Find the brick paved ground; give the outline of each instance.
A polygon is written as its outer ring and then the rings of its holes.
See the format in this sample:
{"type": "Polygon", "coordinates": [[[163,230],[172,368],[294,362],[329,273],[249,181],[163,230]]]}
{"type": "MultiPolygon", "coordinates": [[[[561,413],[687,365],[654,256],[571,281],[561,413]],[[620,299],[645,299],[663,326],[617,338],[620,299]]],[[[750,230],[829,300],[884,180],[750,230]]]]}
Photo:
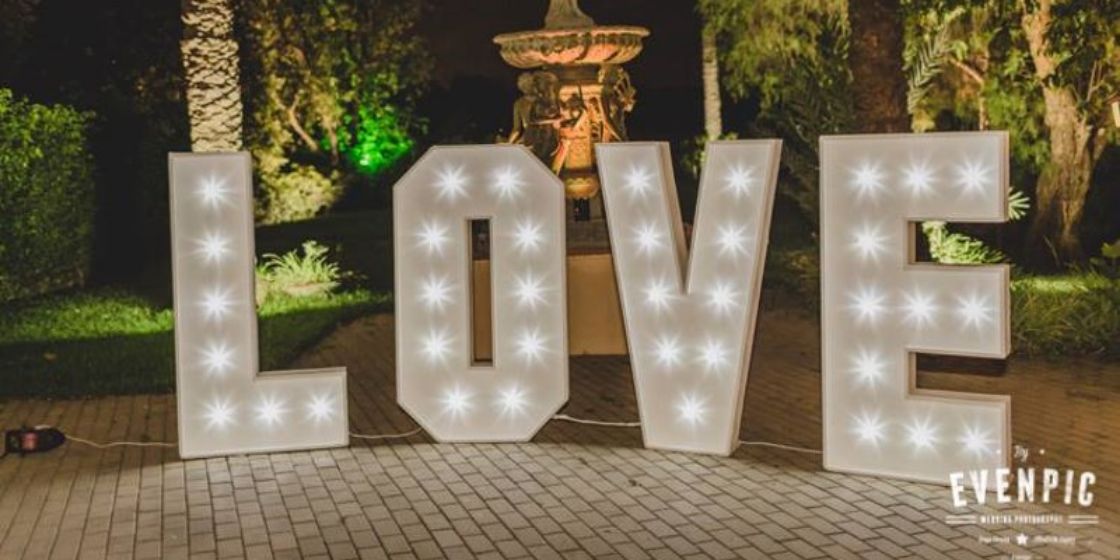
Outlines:
{"type": "MultiPolygon", "coordinates": [[[[1120,435],[1120,368],[1090,362],[1058,365],[1020,361],[1004,376],[922,375],[921,386],[1010,393],[1013,397],[1014,439],[1032,449],[1031,461],[1093,469],[1098,475],[1098,526],[1078,529],[1022,526],[948,526],[949,496],[941,487],[820,472],[818,456],[754,447],[741,449],[730,459],[643,450],[637,429],[595,427],[552,421],[530,445],[435,445],[422,434],[395,443],[356,443],[348,449],[181,462],[174,450],[118,448],[103,451],[71,444],[48,455],[0,460],[0,558],[238,558],[530,557],[541,558],[863,558],[906,557],[935,558],[1005,557],[1014,553],[1051,557],[1120,558],[1120,435]],[[1070,533],[1078,538],[1077,546],[981,544],[981,535],[1007,536],[1070,533]]],[[[819,380],[816,319],[782,312],[764,312],[749,389],[744,437],[814,447],[820,444],[819,380]]],[[[406,431],[416,426],[394,405],[391,317],[378,316],[347,326],[302,359],[300,365],[348,365],[353,429],[367,433],[406,431]]],[[[91,439],[174,441],[174,397],[161,395],[60,402],[24,401],[0,403],[0,426],[46,421],[91,439]]],[[[572,363],[572,399],[564,413],[608,420],[635,420],[634,395],[625,358],[577,358],[572,363]]],[[[1020,506],[1012,511],[1030,513],[1062,511],[1020,506]]]]}

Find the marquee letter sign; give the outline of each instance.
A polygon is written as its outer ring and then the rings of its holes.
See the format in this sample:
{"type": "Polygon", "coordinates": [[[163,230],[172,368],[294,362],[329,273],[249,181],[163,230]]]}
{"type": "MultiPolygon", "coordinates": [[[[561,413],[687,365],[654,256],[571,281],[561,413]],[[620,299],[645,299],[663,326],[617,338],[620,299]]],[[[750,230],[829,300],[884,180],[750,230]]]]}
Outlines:
{"type": "Polygon", "coordinates": [[[1007,133],[987,132],[908,135],[824,136],[821,141],[821,239],[824,462],[826,469],[946,483],[951,471],[992,469],[1010,464],[1010,397],[916,389],[915,352],[1003,358],[1009,353],[1008,266],[944,266],[915,263],[911,221],[1006,222],[1009,163],[1007,133]]]}
{"type": "Polygon", "coordinates": [[[742,142],[714,142],[709,145],[701,180],[691,252],[687,249],[667,144],[646,143],[600,144],[597,149],[614,259],[646,447],[729,455],[737,445],[780,152],[780,140],[742,142]]]}
{"type": "Polygon", "coordinates": [[[568,362],[566,316],[564,186],[523,146],[434,147],[394,187],[397,375],[398,403],[438,441],[524,441],[530,439],[568,399],[568,362]],[[493,361],[485,364],[474,360],[472,337],[470,221],[489,220],[490,286],[475,287],[492,291],[493,361]]]}
{"type": "Polygon", "coordinates": [[[248,153],[221,154],[170,154],[172,244],[179,446],[182,458],[342,446],[349,444],[345,368],[259,373],[254,288],[254,240],[251,185],[251,161],[248,153]]]}

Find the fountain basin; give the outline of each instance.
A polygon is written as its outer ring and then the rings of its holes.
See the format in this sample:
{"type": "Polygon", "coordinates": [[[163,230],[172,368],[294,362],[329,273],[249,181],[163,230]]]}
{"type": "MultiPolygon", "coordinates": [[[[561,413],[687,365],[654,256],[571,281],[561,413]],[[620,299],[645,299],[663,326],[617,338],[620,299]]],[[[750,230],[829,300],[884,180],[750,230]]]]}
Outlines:
{"type": "Polygon", "coordinates": [[[509,33],[496,36],[493,41],[500,47],[500,55],[509,65],[523,69],[528,69],[546,66],[622,64],[635,58],[642,50],[642,39],[650,34],[647,29],[635,26],[596,26],[592,27],[561,29],[546,29],[509,33]]]}

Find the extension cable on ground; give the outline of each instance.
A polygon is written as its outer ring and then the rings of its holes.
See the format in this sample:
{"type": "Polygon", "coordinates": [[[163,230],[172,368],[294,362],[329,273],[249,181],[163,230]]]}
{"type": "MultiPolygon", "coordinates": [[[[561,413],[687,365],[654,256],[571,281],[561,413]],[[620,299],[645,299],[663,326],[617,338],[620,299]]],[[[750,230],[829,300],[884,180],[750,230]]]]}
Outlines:
{"type": "MultiPolygon", "coordinates": [[[[128,441],[98,442],[66,434],[60,430],[49,426],[38,426],[5,432],[5,447],[0,459],[14,452],[22,455],[53,450],[68,440],[98,449],[107,449],[115,447],[136,447],[175,448],[178,444],[166,442],[140,442],[128,441]]],[[[551,419],[587,425],[609,427],[632,428],[641,427],[641,422],[611,421],[579,418],[563,414],[556,414],[551,419]]],[[[822,454],[820,450],[763,441],[753,441],[739,440],[739,446],[759,446],[810,454],[822,454]]],[[[421,433],[424,428],[418,427],[413,430],[401,433],[379,434],[363,434],[351,432],[350,437],[365,440],[381,440],[407,438],[421,433]]]]}

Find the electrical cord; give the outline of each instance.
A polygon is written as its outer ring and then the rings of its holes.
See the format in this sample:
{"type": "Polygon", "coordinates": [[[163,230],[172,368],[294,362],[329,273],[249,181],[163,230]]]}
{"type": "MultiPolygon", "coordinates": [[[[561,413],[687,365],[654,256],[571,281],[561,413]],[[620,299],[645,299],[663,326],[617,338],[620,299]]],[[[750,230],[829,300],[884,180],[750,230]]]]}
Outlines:
{"type": "Polygon", "coordinates": [[[578,418],[563,414],[557,414],[552,417],[553,420],[566,421],[580,424],[601,426],[614,427],[623,427],[630,428],[642,426],[640,422],[613,422],[578,418]]]}
{"type": "Polygon", "coordinates": [[[758,446],[767,447],[803,453],[814,454],[818,455],[823,454],[821,450],[800,447],[762,441],[750,441],[740,440],[739,442],[740,446],[758,446]]]}
{"type": "MultiPolygon", "coordinates": [[[[98,449],[104,449],[127,446],[136,447],[176,448],[178,444],[165,442],[138,442],[120,441],[101,443],[75,436],[67,435],[68,440],[98,449]]],[[[610,427],[633,428],[642,426],[640,422],[615,422],[581,418],[571,416],[564,414],[557,414],[551,418],[555,420],[587,425],[610,427]]],[[[739,446],[757,446],[818,455],[822,454],[821,450],[763,441],[755,441],[739,440],[739,446]]],[[[403,439],[419,434],[424,430],[421,426],[407,432],[388,434],[363,434],[352,432],[348,435],[356,439],[369,440],[403,439]]],[[[0,456],[1,460],[9,454],[5,448],[0,456]]]]}
{"type": "Polygon", "coordinates": [[[74,442],[90,446],[99,449],[103,449],[126,446],[133,447],[151,447],[172,448],[177,447],[177,444],[164,442],[133,442],[123,441],[104,443],[100,443],[67,434],[67,439],[74,442]]]}
{"type": "Polygon", "coordinates": [[[354,438],[368,440],[376,440],[389,439],[406,438],[421,433],[424,428],[419,427],[408,432],[393,434],[388,434],[370,435],[351,432],[350,436],[354,438]]]}

